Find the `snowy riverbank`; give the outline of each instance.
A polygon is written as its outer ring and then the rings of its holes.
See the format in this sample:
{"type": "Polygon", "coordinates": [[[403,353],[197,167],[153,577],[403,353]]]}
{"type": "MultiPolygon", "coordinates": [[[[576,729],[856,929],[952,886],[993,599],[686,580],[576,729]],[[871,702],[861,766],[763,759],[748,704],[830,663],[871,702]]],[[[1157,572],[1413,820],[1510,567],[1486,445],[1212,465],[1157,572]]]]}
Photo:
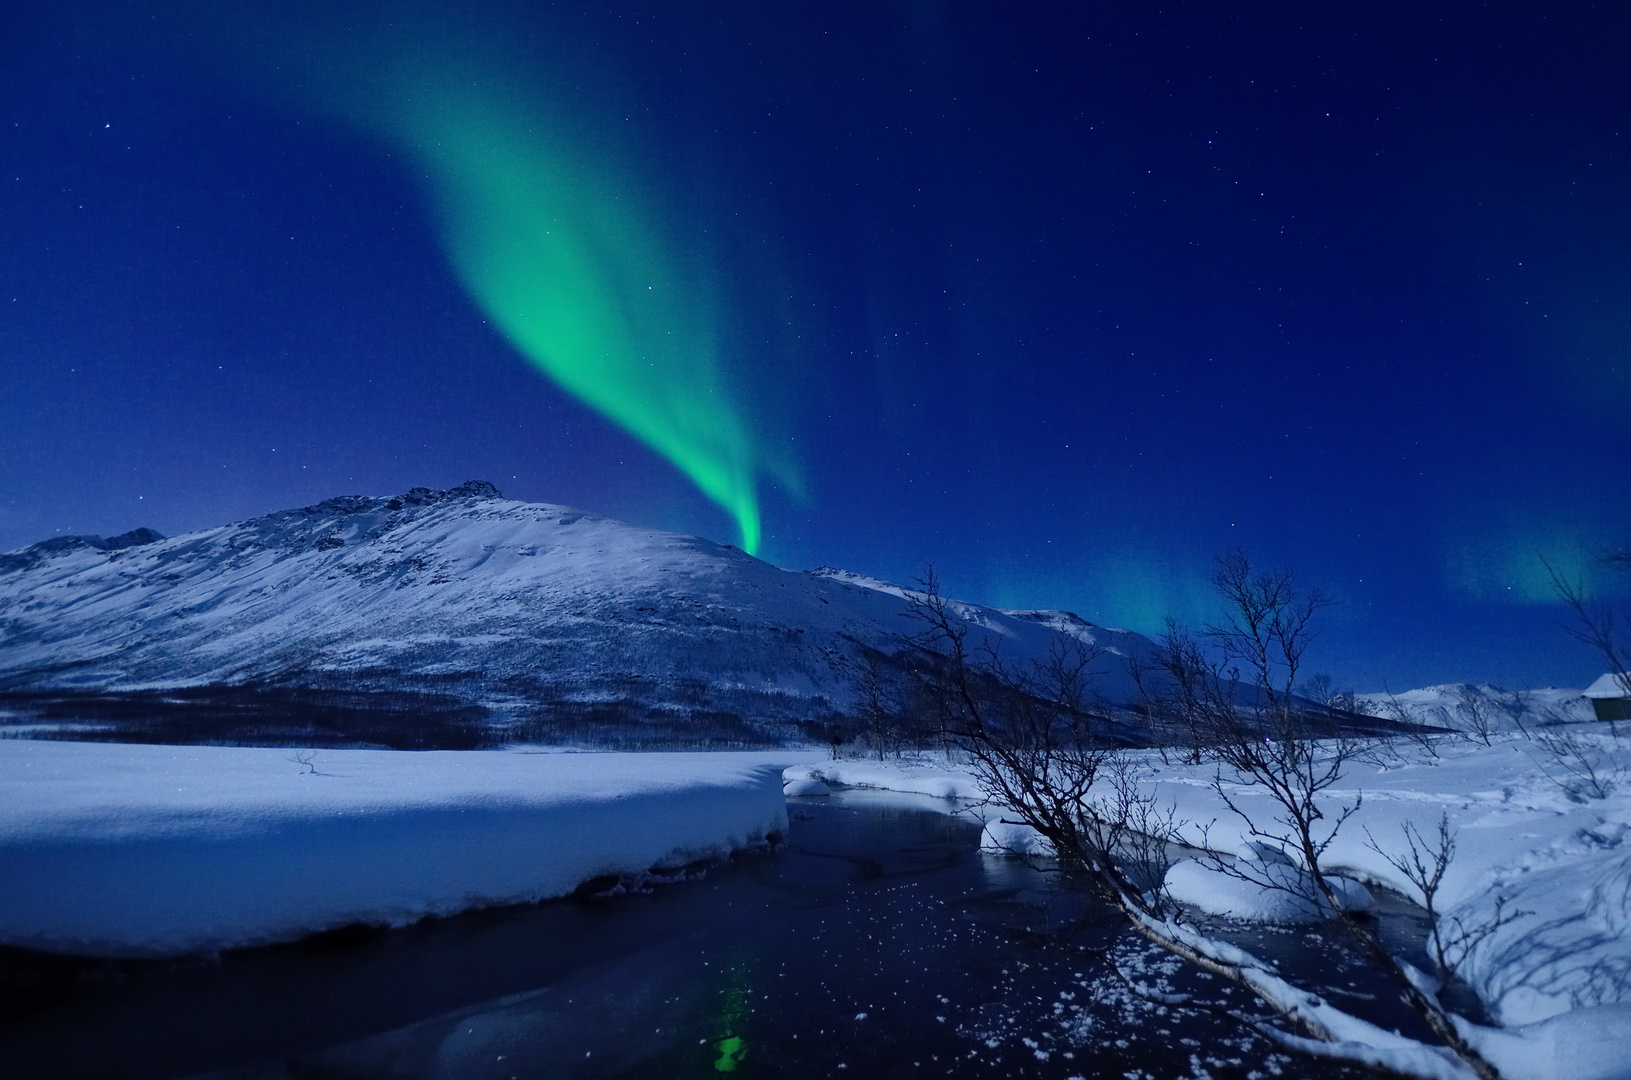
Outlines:
{"type": "MultiPolygon", "coordinates": [[[[1403,851],[1405,823],[1431,835],[1444,814],[1455,832],[1457,850],[1438,899],[1446,915],[1476,926],[1492,918],[1497,900],[1523,914],[1479,944],[1463,971],[1496,1020],[1514,1032],[1508,1045],[1489,1048],[1511,1075],[1571,1077],[1631,1075],[1622,1048],[1631,1034],[1631,748],[1595,725],[1579,725],[1571,732],[1580,753],[1597,764],[1609,793],[1601,798],[1580,795],[1578,777],[1543,746],[1522,736],[1496,736],[1491,746],[1464,740],[1441,740],[1433,756],[1403,739],[1373,760],[1353,762],[1339,787],[1326,793],[1330,807],[1361,801],[1327,855],[1331,869],[1411,896],[1417,891],[1386,856],[1403,851]]],[[[1166,764],[1154,753],[1135,754],[1145,787],[1175,810],[1187,842],[1226,854],[1240,850],[1247,840],[1242,820],[1223,804],[1210,767],[1166,764]]],[[[822,762],[811,771],[827,783],[976,798],[979,790],[971,775],[942,759],[924,758],[903,762],[822,762]]],[[[1263,823],[1274,818],[1266,797],[1225,777],[1223,789],[1236,804],[1263,823]]],[[[1024,827],[988,826],[987,844],[1027,849],[1024,827]]],[[[973,811],[989,821],[998,817],[992,808],[973,811]]]]}
{"type": "Polygon", "coordinates": [[[0,943],[89,955],[164,955],[283,940],[352,923],[399,925],[468,908],[562,896],[591,878],[677,865],[746,847],[786,827],[781,770],[818,756],[799,752],[630,754],[301,750],[0,740],[0,943]]]}

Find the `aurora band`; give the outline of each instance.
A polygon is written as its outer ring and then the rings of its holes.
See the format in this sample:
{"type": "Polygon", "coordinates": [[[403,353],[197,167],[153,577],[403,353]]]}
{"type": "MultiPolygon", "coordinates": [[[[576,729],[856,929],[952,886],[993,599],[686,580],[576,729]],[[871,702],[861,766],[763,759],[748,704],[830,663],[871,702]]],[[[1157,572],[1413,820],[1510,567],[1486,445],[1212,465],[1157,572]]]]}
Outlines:
{"type": "Polygon", "coordinates": [[[548,118],[502,103],[492,92],[465,79],[418,80],[417,92],[398,96],[379,118],[392,142],[411,153],[431,180],[448,254],[461,281],[492,322],[525,357],[554,381],[673,463],[737,522],[741,546],[751,554],[759,548],[761,529],[753,446],[720,367],[708,293],[667,255],[662,234],[612,168],[600,167],[544,127],[548,118]]]}

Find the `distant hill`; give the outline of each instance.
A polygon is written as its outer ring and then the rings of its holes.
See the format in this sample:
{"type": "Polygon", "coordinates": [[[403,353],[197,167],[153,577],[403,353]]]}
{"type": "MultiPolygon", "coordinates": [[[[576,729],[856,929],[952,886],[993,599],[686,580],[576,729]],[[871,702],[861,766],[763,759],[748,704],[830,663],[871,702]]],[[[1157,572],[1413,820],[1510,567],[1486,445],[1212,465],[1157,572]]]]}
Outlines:
{"type": "Polygon", "coordinates": [[[1439,685],[1396,693],[1371,693],[1355,695],[1353,710],[1364,714],[1466,732],[1500,732],[1559,723],[1593,720],[1591,705],[1580,690],[1550,688],[1512,691],[1489,685],[1456,683],[1439,685]]]}
{"type": "MultiPolygon", "coordinates": [[[[792,572],[705,539],[646,529],[558,506],[508,501],[489,483],[474,481],[445,491],[419,488],[395,497],[350,496],[168,539],[143,529],[116,538],[60,537],[0,556],[0,705],[15,724],[68,726],[85,734],[177,741],[358,742],[397,746],[460,746],[535,739],[621,745],[750,745],[824,737],[828,725],[853,712],[866,656],[875,656],[895,691],[906,693],[900,670],[915,632],[902,587],[832,568],[792,572]]],[[[1106,648],[1096,689],[1111,703],[1133,699],[1127,660],[1153,647],[1139,634],[1095,626],[1067,612],[1008,611],[960,603],[957,612],[1014,659],[1041,655],[1061,634],[1106,648]]]]}

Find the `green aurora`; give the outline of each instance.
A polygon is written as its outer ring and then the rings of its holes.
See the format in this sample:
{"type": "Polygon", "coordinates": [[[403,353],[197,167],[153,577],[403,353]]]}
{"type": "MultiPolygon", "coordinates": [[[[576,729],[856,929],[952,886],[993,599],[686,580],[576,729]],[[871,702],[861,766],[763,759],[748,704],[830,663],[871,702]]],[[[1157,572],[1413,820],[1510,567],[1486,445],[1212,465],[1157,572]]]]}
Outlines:
{"type": "Polygon", "coordinates": [[[713,1063],[714,1072],[735,1072],[747,1058],[748,1050],[744,1033],[751,1011],[747,1003],[751,990],[751,959],[740,954],[727,968],[727,985],[721,990],[724,1000],[720,1018],[723,1037],[713,1042],[711,1047],[720,1055],[713,1063]]]}
{"type": "MultiPolygon", "coordinates": [[[[588,82],[584,57],[567,50],[517,48],[526,35],[507,17],[435,4],[405,9],[365,3],[352,10],[297,4],[285,9],[218,8],[185,1],[175,6],[162,45],[205,60],[281,102],[346,123],[406,158],[435,208],[444,249],[458,279],[493,326],[542,374],[673,464],[736,522],[741,547],[756,554],[762,535],[758,477],[769,474],[796,495],[803,483],[784,450],[757,446],[721,346],[717,270],[697,248],[706,228],[663,206],[656,176],[636,164],[616,102],[576,84],[588,82]]],[[[126,25],[126,37],[156,33],[143,21],[126,25]]]]}
{"type": "Polygon", "coordinates": [[[383,113],[387,133],[424,167],[440,212],[448,254],[461,281],[493,323],[529,361],[561,386],[669,460],[736,521],[743,549],[757,552],[761,530],[753,446],[720,364],[709,292],[668,257],[666,239],[616,170],[575,149],[560,135],[546,135],[541,119],[506,105],[493,94],[452,79],[436,79],[383,113]]]}

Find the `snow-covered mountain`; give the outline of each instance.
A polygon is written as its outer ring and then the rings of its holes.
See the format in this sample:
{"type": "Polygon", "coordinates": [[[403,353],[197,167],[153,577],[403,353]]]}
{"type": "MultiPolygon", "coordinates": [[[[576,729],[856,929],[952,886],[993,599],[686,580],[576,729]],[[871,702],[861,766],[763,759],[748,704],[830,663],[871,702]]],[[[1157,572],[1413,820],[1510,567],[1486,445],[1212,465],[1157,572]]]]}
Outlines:
{"type": "MultiPolygon", "coordinates": [[[[632,743],[659,737],[682,743],[704,731],[717,743],[815,735],[839,714],[853,713],[866,655],[901,656],[917,631],[902,587],[830,568],[798,573],[778,568],[728,545],[630,525],[558,506],[507,501],[491,484],[475,481],[444,491],[417,488],[396,498],[351,496],[169,539],[145,529],[116,538],[60,537],[0,557],[0,705],[23,717],[126,723],[130,717],[187,716],[190,735],[209,737],[211,725],[285,730],[294,716],[318,733],[329,728],[374,732],[378,742],[414,744],[386,734],[377,713],[437,728],[424,739],[446,745],[448,727],[478,742],[499,731],[526,739],[625,729],[632,743]]],[[[1152,647],[1140,634],[1094,626],[1067,612],[1007,611],[960,603],[955,609],[1013,658],[1039,655],[1062,633],[1107,649],[1096,688],[1110,702],[1132,699],[1127,659],[1152,647]]]]}

